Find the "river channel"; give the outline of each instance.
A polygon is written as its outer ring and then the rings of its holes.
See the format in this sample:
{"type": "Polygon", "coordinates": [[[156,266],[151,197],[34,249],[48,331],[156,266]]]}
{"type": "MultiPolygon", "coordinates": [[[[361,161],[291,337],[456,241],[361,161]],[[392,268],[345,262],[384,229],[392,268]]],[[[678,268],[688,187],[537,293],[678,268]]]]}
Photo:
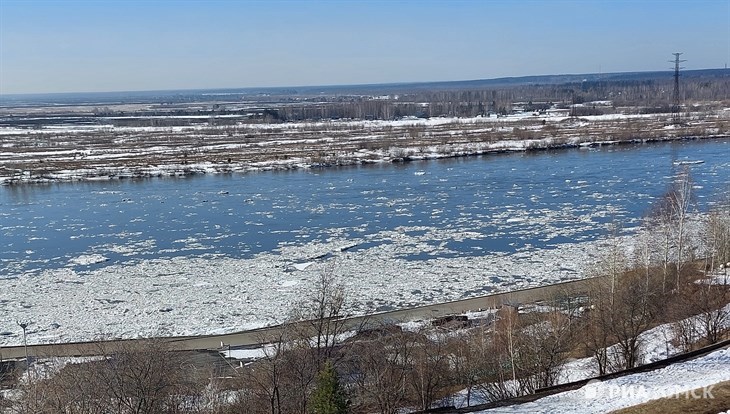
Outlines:
{"type": "MultiPolygon", "coordinates": [[[[132,317],[178,314],[156,331],[109,329],[115,335],[160,333],[179,334],[226,331],[278,321],[281,315],[255,319],[272,308],[257,305],[259,301],[287,302],[301,293],[297,290],[329,258],[336,258],[338,271],[365,311],[461,298],[510,286],[531,286],[548,281],[584,277],[579,246],[603,241],[615,223],[625,235],[636,229],[656,198],[662,195],[681,168],[691,169],[699,212],[705,210],[730,189],[730,139],[716,139],[506,154],[404,163],[260,173],[11,186],[0,187],[0,311],[13,320],[23,317],[37,319],[40,326],[66,326],[81,312],[112,316],[119,311],[132,317]],[[196,305],[190,290],[212,289],[207,298],[212,313],[189,326],[179,327],[196,305]],[[251,309],[228,318],[231,294],[251,309]],[[191,305],[186,313],[179,304],[180,292],[191,305]],[[413,275],[408,282],[394,282],[405,273],[413,275]],[[54,309],[64,309],[65,316],[51,315],[54,309]],[[363,285],[373,284],[374,290],[362,293],[363,285]],[[140,281],[139,290],[130,288],[140,281]]],[[[67,333],[46,327],[38,331],[66,340],[67,333]]]]}
{"type": "Polygon", "coordinates": [[[557,244],[581,242],[605,235],[605,224],[615,220],[625,227],[633,227],[649,209],[653,199],[661,195],[683,163],[691,169],[700,209],[717,200],[714,196],[728,188],[730,148],[727,139],[591,149],[526,153],[371,166],[194,177],[10,186],[0,188],[0,231],[2,236],[0,277],[42,269],[83,263],[77,257],[96,253],[109,260],[103,263],[149,258],[213,254],[234,257],[246,257],[287,245],[372,235],[382,231],[409,227],[476,232],[483,236],[472,241],[446,242],[448,255],[479,255],[494,252],[510,253],[525,247],[550,248],[557,244]]]}

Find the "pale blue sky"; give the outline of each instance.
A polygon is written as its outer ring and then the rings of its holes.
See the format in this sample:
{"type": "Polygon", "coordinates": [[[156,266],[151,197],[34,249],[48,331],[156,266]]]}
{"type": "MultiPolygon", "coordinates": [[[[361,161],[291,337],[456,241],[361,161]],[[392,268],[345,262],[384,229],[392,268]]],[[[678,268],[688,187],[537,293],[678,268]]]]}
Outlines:
{"type": "Polygon", "coordinates": [[[107,1],[103,0],[69,1],[0,0],[0,94],[31,93],[350,84],[458,80],[545,74],[669,70],[672,51],[684,52],[687,69],[720,68],[730,61],[730,0],[524,1],[239,1],[151,0],[107,1]]]}

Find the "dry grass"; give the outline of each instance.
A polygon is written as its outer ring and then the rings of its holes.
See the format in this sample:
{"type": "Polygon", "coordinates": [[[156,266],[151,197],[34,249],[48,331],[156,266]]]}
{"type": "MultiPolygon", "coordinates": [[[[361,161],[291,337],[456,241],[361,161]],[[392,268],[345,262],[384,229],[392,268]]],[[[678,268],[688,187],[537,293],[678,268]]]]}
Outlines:
{"type": "Polygon", "coordinates": [[[614,414],[716,414],[730,409],[730,380],[714,385],[710,392],[714,398],[692,398],[693,395],[700,397],[704,394],[702,389],[695,390],[686,395],[682,394],[677,398],[665,398],[654,400],[635,406],[626,408],[612,412],[614,414]]]}
{"type": "Polygon", "coordinates": [[[435,150],[445,156],[482,154],[492,142],[536,139],[528,144],[529,149],[556,147],[569,143],[632,140],[670,139],[679,137],[716,135],[728,120],[725,110],[722,115],[704,113],[702,119],[694,119],[691,126],[665,130],[667,114],[619,119],[596,119],[539,117],[501,120],[468,119],[437,125],[401,124],[328,121],[292,124],[203,126],[179,128],[145,126],[145,130],[101,127],[91,131],[30,133],[26,131],[0,136],[0,144],[7,156],[0,174],[18,181],[29,181],[71,171],[77,172],[74,179],[121,174],[142,177],[158,173],[158,166],[169,169],[171,174],[190,165],[212,163],[205,168],[221,172],[244,170],[262,162],[270,162],[273,168],[288,169],[302,164],[317,165],[351,165],[382,158],[387,161],[402,159],[398,154],[422,156],[435,150]]]}

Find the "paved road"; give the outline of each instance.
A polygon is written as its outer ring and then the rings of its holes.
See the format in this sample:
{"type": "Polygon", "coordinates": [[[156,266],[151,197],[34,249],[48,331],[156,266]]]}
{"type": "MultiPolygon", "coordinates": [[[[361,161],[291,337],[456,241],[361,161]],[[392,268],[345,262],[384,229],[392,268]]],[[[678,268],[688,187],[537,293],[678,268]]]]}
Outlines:
{"type": "MultiPolygon", "coordinates": [[[[386,322],[400,322],[432,318],[482,309],[496,308],[505,303],[529,303],[565,295],[575,295],[587,291],[588,284],[591,279],[582,279],[543,286],[461,300],[392,311],[366,316],[348,318],[345,322],[346,328],[355,328],[365,326],[373,326],[386,322]]],[[[283,331],[292,329],[291,323],[275,326],[221,335],[210,335],[158,338],[169,342],[172,348],[180,350],[220,349],[222,344],[236,348],[255,347],[281,335],[283,331]]],[[[35,345],[28,345],[28,354],[35,357],[58,356],[84,356],[99,355],[102,347],[109,349],[117,345],[138,342],[138,338],[128,340],[121,340],[35,345]]],[[[25,357],[25,348],[21,346],[0,347],[0,359],[16,359],[25,357]]]]}

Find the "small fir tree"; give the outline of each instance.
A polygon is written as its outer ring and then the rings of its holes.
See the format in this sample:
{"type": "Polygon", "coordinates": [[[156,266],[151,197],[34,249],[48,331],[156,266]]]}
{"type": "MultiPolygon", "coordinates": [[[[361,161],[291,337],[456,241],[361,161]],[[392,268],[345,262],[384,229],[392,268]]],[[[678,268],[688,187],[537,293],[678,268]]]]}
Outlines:
{"type": "Polygon", "coordinates": [[[317,385],[312,398],[312,404],[313,414],[347,414],[349,404],[344,392],[341,388],[337,374],[331,362],[327,361],[318,375],[317,381],[317,385]]]}

